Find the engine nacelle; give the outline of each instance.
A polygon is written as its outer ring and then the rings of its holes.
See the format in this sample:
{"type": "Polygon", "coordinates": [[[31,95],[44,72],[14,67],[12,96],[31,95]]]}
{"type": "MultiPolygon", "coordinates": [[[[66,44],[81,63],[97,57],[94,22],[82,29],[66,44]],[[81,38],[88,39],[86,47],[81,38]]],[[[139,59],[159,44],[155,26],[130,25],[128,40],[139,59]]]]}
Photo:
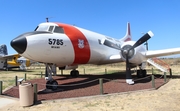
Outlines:
{"type": "Polygon", "coordinates": [[[63,67],[59,67],[59,70],[67,70],[74,69],[78,68],[78,65],[67,65],[63,67]]]}
{"type": "Polygon", "coordinates": [[[123,61],[126,61],[126,55],[128,49],[129,51],[128,58],[130,63],[138,65],[145,61],[146,59],[145,54],[146,50],[143,45],[141,45],[133,49],[129,49],[135,44],[135,41],[127,41],[126,43],[125,41],[121,47],[122,50],[121,50],[120,54],[122,58],[123,61]]]}

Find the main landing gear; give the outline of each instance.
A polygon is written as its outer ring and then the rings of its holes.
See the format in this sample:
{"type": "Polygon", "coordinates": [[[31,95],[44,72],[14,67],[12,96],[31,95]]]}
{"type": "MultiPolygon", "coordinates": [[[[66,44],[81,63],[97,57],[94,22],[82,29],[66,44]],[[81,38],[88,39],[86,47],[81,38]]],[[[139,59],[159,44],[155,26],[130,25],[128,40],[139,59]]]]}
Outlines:
{"type": "Polygon", "coordinates": [[[147,73],[147,71],[142,69],[138,70],[137,71],[137,77],[140,78],[146,77],[147,73]]]}
{"type": "Polygon", "coordinates": [[[46,69],[45,78],[47,80],[46,84],[46,88],[49,89],[56,90],[58,87],[58,82],[52,78],[52,75],[56,75],[56,65],[52,64],[44,64],[46,65],[46,69]]]}
{"type": "Polygon", "coordinates": [[[78,77],[79,75],[79,71],[75,69],[73,69],[70,73],[71,76],[74,77],[78,77]]]}

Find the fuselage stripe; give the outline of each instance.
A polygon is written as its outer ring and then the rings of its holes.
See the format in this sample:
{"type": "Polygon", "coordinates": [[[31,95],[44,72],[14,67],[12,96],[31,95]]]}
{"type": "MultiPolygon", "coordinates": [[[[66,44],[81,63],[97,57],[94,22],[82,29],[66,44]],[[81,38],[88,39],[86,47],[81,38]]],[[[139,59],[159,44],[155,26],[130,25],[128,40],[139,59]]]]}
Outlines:
{"type": "Polygon", "coordinates": [[[82,32],[73,26],[70,25],[57,23],[59,25],[57,26],[63,27],[65,33],[69,38],[70,39],[74,49],[75,56],[73,64],[84,64],[88,63],[88,62],[90,58],[90,47],[88,41],[82,32]]]}

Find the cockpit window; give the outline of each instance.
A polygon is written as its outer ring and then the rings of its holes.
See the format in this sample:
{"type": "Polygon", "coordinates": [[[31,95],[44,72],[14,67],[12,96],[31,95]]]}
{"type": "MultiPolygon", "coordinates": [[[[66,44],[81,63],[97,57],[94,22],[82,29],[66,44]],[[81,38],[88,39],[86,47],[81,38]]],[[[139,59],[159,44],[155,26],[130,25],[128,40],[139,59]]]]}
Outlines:
{"type": "Polygon", "coordinates": [[[62,27],[56,26],[55,27],[54,32],[57,33],[64,33],[64,31],[62,27]]]}
{"type": "Polygon", "coordinates": [[[34,31],[47,31],[49,27],[50,26],[45,25],[41,25],[34,31]]]}
{"type": "Polygon", "coordinates": [[[39,25],[39,27],[38,25],[34,31],[47,31],[57,33],[64,33],[64,29],[62,27],[56,26],[43,25],[39,25]]]}
{"type": "Polygon", "coordinates": [[[37,26],[34,31],[38,31],[37,30],[39,26],[37,26]]]}
{"type": "Polygon", "coordinates": [[[52,32],[53,28],[54,28],[54,26],[50,26],[48,31],[52,32]]]}

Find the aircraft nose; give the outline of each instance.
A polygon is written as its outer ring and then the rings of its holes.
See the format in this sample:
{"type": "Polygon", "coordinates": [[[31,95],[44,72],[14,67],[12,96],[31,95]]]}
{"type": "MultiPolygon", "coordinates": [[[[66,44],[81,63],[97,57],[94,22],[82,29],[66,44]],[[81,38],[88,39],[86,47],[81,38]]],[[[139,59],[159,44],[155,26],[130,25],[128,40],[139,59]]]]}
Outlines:
{"type": "Polygon", "coordinates": [[[20,54],[24,53],[24,52],[26,49],[27,45],[27,41],[25,36],[23,35],[21,35],[11,41],[11,43],[10,43],[13,48],[20,54]]]}

